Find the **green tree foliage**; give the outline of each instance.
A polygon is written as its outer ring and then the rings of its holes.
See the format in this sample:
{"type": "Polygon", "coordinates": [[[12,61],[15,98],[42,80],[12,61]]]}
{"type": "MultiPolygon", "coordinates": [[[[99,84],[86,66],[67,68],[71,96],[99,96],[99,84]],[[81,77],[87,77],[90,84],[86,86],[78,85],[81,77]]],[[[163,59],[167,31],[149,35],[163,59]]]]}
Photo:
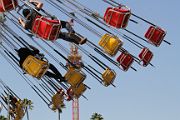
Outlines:
{"type": "Polygon", "coordinates": [[[94,114],[92,115],[90,120],[104,120],[104,119],[101,114],[96,113],[92,113],[94,114]]]}
{"type": "Polygon", "coordinates": [[[32,101],[25,98],[25,99],[22,100],[22,102],[23,106],[28,108],[28,109],[32,110],[33,106],[32,104],[34,103],[32,101]]]}
{"type": "Polygon", "coordinates": [[[7,118],[1,115],[0,118],[0,120],[9,120],[7,118]]]}

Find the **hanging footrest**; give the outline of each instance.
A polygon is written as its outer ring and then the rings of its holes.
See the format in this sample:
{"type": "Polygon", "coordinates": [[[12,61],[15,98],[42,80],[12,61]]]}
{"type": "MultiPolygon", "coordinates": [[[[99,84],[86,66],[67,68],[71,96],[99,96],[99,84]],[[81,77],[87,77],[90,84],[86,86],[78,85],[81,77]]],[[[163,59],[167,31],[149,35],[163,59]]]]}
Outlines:
{"type": "Polygon", "coordinates": [[[118,37],[109,35],[110,34],[107,34],[103,35],[99,42],[99,45],[103,48],[104,52],[111,56],[115,56],[120,48],[123,44],[123,43],[118,37]]]}
{"type": "Polygon", "coordinates": [[[49,67],[49,65],[47,61],[40,60],[35,57],[31,55],[29,55],[25,60],[22,65],[22,66],[26,73],[27,73],[33,76],[34,77],[38,78],[39,79],[45,74],[49,67]]]}

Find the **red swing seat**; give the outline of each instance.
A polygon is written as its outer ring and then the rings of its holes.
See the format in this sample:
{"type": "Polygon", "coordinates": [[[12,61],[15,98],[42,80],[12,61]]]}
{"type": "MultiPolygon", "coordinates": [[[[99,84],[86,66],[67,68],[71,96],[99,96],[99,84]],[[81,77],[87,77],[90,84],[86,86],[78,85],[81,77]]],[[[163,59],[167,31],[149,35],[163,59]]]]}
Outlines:
{"type": "Polygon", "coordinates": [[[127,71],[131,66],[134,61],[134,57],[133,59],[132,55],[130,55],[130,54],[126,52],[122,52],[118,58],[117,59],[118,64],[119,62],[120,67],[123,71],[127,71]]]}
{"type": "Polygon", "coordinates": [[[166,34],[166,31],[159,27],[155,26],[150,26],[146,33],[145,34],[145,38],[148,39],[149,42],[158,47],[158,45],[159,47],[164,38],[166,34]]]}
{"type": "Polygon", "coordinates": [[[43,39],[52,41],[56,40],[60,32],[61,27],[61,23],[60,20],[51,20],[42,16],[37,16],[34,21],[32,29],[32,33],[36,34],[39,37],[43,39]]]}
{"type": "Polygon", "coordinates": [[[143,66],[145,67],[149,64],[153,57],[153,53],[147,48],[145,48],[147,47],[143,48],[139,55],[139,57],[141,61],[143,66]]]}
{"type": "Polygon", "coordinates": [[[107,24],[116,28],[127,28],[125,27],[129,24],[128,23],[131,13],[131,11],[128,7],[124,6],[121,6],[119,7],[114,8],[110,7],[107,8],[105,13],[104,16],[104,20],[107,24]]]}
{"type": "Polygon", "coordinates": [[[16,0],[0,0],[0,12],[4,12],[9,11],[15,9],[18,5],[18,1],[16,0]]]}

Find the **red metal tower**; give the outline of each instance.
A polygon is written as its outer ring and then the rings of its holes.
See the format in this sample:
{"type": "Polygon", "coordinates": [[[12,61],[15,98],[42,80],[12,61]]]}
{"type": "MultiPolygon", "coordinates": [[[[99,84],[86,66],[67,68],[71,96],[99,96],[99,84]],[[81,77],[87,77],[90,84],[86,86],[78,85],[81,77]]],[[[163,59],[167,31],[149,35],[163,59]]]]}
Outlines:
{"type": "MultiPolygon", "coordinates": [[[[72,44],[70,44],[70,49],[71,51],[69,57],[68,55],[68,59],[80,69],[81,69],[82,65],[81,67],[82,63],[81,56],[78,52],[78,50],[77,46],[76,46],[72,44]]],[[[74,98],[72,102],[72,120],[79,120],[79,102],[78,98],[74,98]]],[[[74,69],[73,66],[72,66],[68,64],[69,69],[74,69]]]]}

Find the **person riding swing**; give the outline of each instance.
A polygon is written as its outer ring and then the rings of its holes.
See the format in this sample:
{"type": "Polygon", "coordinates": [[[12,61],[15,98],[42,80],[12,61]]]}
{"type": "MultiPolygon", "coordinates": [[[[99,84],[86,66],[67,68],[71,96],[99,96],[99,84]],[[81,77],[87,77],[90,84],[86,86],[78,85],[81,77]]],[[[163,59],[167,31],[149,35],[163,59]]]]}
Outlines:
{"type": "MultiPolygon", "coordinates": [[[[39,23],[36,23],[39,25],[38,27],[43,27],[40,25],[39,24],[41,22],[37,21],[42,19],[47,22],[48,21],[52,21],[50,22],[54,23],[58,21],[61,27],[58,31],[57,39],[62,39],[66,41],[74,43],[79,45],[79,44],[83,45],[82,44],[86,43],[87,39],[83,37],[76,34],[72,26],[73,26],[73,24],[74,20],[72,18],[71,20],[67,22],[68,21],[57,20],[56,18],[52,18],[52,20],[49,20],[44,17],[45,18],[41,18],[43,17],[40,13],[36,12],[38,11],[43,7],[43,3],[37,0],[29,0],[29,2],[34,4],[36,5],[35,9],[30,9],[32,8],[28,9],[23,9],[22,13],[23,15],[26,19],[25,21],[21,18],[19,18],[19,22],[26,30],[30,30],[31,32],[35,29],[35,31],[38,32],[36,24],[34,23],[39,22],[39,23]],[[65,28],[68,32],[61,32],[60,30],[61,28],[65,28]],[[33,27],[35,26],[35,28],[33,27]]],[[[53,34],[54,32],[54,31],[51,31],[49,32],[48,33],[52,32],[53,34]]],[[[54,29],[57,30],[57,29],[58,28],[54,29]]]]}
{"type": "Polygon", "coordinates": [[[25,47],[18,49],[20,50],[16,50],[20,59],[19,63],[21,68],[27,73],[39,79],[44,75],[59,81],[61,82],[65,82],[66,81],[65,79],[53,64],[47,62],[42,59],[44,59],[44,55],[40,53],[38,49],[32,46],[29,47],[32,49],[26,48],[25,47]],[[44,66],[40,65],[42,64],[46,64],[44,66]],[[46,70],[41,70],[41,69],[45,69],[46,70]]]}

